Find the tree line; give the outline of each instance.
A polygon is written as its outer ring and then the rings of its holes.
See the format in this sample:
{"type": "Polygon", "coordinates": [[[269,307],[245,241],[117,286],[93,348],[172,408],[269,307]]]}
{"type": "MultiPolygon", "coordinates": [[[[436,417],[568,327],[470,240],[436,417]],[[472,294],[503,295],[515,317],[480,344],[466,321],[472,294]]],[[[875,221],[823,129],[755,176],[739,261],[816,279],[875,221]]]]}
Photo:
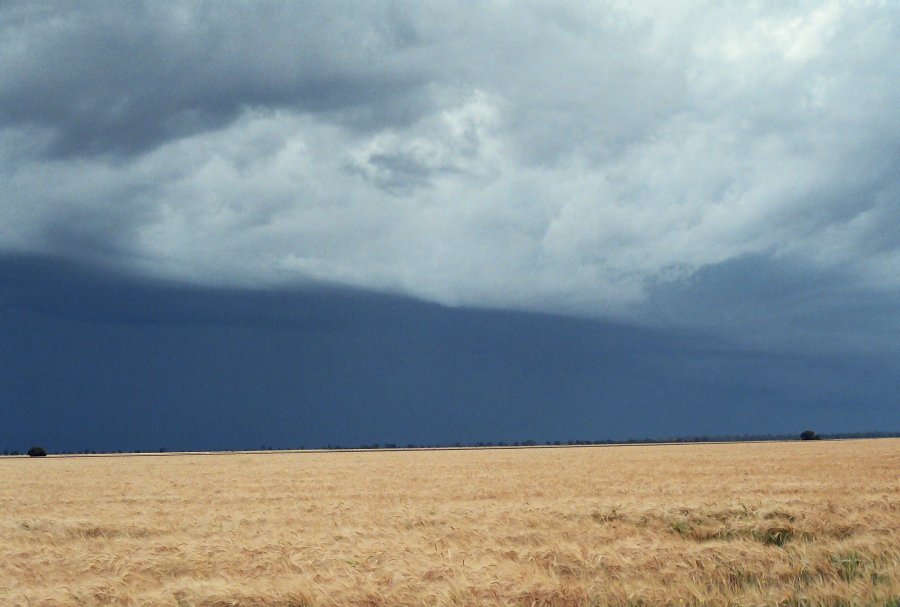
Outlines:
{"type": "MultiPolygon", "coordinates": [[[[437,443],[367,443],[351,445],[331,444],[314,448],[316,450],[370,450],[480,448],[579,446],[678,443],[739,442],[753,442],[801,440],[879,438],[900,437],[900,432],[864,432],[819,434],[811,430],[806,430],[798,434],[745,434],[703,435],[672,437],[649,437],[620,440],[609,439],[597,440],[580,439],[536,441],[532,439],[516,441],[492,441],[437,443]]],[[[101,451],[86,449],[78,451],[54,451],[55,454],[65,455],[96,454],[100,453],[113,454],[166,453],[167,449],[163,447],[158,449],[101,451]]],[[[40,446],[33,446],[25,452],[14,449],[3,449],[0,453],[5,456],[29,455],[36,458],[45,455],[49,452],[40,446]]],[[[307,450],[305,446],[282,448],[264,444],[258,451],[307,450]]],[[[224,452],[235,451],[245,451],[249,449],[225,449],[224,452]]]]}

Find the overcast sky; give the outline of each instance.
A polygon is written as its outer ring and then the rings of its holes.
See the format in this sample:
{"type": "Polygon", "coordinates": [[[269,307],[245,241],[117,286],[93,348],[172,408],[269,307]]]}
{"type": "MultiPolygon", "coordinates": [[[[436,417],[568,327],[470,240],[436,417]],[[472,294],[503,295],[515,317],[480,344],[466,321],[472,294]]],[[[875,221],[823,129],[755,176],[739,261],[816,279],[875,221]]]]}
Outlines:
{"type": "Polygon", "coordinates": [[[398,295],[465,309],[520,310],[656,327],[700,330],[768,349],[895,354],[900,350],[900,62],[900,9],[896,2],[688,2],[601,2],[4,2],[0,10],[0,254],[52,258],[200,288],[259,290],[307,288],[327,284],[398,295]]]}
{"type": "Polygon", "coordinates": [[[3,203],[0,244],[5,250],[50,252],[203,283],[256,286],[323,280],[414,295],[440,302],[600,314],[627,310],[657,286],[689,280],[698,270],[752,254],[812,272],[838,272],[845,287],[896,291],[900,285],[900,175],[897,5],[891,2],[635,3],[167,3],[5,3],[0,38],[0,165],[3,203]]]}

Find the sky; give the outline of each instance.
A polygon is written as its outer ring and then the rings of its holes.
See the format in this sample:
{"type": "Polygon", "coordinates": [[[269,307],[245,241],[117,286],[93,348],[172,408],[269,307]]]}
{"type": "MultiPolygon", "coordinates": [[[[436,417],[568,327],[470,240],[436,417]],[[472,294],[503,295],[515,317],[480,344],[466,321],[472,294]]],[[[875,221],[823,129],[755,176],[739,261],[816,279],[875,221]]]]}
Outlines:
{"type": "Polygon", "coordinates": [[[106,2],[2,3],[0,18],[0,449],[44,442],[49,449],[228,448],[393,442],[589,439],[759,432],[900,430],[900,52],[896,2],[657,2],[566,3],[106,2]]]}

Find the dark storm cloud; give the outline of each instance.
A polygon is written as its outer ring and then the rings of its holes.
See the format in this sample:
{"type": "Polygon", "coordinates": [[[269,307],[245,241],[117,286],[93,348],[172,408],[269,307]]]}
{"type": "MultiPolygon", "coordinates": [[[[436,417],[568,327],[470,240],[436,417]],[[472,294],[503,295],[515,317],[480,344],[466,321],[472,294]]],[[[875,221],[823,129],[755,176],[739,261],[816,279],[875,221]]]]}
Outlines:
{"type": "Polygon", "coordinates": [[[223,127],[248,108],[289,108],[297,111],[343,115],[347,122],[389,124],[415,118],[423,81],[421,73],[393,58],[406,42],[401,30],[383,17],[388,11],[356,5],[339,21],[332,18],[335,5],[319,3],[274,3],[259,5],[228,3],[94,3],[42,4],[24,3],[8,6],[4,14],[2,64],[5,78],[0,94],[0,121],[9,126],[29,125],[50,130],[53,136],[52,152],[64,155],[141,152],[174,138],[223,127]]]}
{"type": "Polygon", "coordinates": [[[449,305],[529,310],[692,326],[728,324],[732,333],[786,335],[785,326],[802,327],[805,335],[842,333],[821,343],[867,340],[877,325],[896,326],[896,315],[884,307],[900,290],[900,215],[896,14],[887,3],[762,2],[740,6],[647,1],[572,4],[446,3],[6,3],[0,12],[0,251],[54,255],[141,275],[223,288],[282,288],[321,282],[416,297],[449,305]]]}
{"type": "Polygon", "coordinates": [[[897,313],[898,292],[864,287],[854,283],[847,271],[821,271],[786,261],[777,261],[765,256],[749,256],[704,268],[686,280],[658,286],[652,290],[640,315],[645,323],[660,326],[691,326],[694,330],[724,336],[737,342],[750,343],[757,347],[808,353],[840,351],[850,357],[865,353],[880,353],[900,358],[900,318],[897,313]]]}
{"type": "Polygon", "coordinates": [[[6,312],[16,314],[35,314],[49,319],[117,325],[152,326],[175,326],[288,327],[294,331],[358,331],[373,322],[386,327],[397,309],[423,307],[407,299],[320,284],[312,288],[251,290],[227,288],[200,289],[178,282],[131,277],[112,269],[104,269],[70,262],[57,258],[14,255],[0,256],[0,302],[6,312]],[[355,312],[365,308],[365,318],[359,318],[355,312]]]}
{"type": "Polygon", "coordinates": [[[897,356],[778,353],[696,333],[526,313],[448,308],[403,298],[339,290],[271,290],[209,289],[138,279],[45,258],[0,256],[0,395],[0,447],[21,450],[37,442],[52,450],[210,449],[408,443],[627,438],[782,432],[796,433],[810,426],[821,432],[895,430],[899,425],[897,356]]]}

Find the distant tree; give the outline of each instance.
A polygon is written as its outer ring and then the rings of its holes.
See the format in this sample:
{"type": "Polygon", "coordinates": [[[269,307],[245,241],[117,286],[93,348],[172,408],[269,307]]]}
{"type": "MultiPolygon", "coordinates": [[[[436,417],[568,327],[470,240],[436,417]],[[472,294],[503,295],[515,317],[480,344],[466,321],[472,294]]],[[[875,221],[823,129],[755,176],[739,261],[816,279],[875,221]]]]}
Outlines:
{"type": "Polygon", "coordinates": [[[43,457],[47,455],[46,451],[43,447],[37,446],[33,446],[27,450],[27,455],[31,457],[43,457]]]}
{"type": "Polygon", "coordinates": [[[800,435],[800,440],[820,440],[821,437],[815,432],[812,430],[804,430],[800,435]]]}

